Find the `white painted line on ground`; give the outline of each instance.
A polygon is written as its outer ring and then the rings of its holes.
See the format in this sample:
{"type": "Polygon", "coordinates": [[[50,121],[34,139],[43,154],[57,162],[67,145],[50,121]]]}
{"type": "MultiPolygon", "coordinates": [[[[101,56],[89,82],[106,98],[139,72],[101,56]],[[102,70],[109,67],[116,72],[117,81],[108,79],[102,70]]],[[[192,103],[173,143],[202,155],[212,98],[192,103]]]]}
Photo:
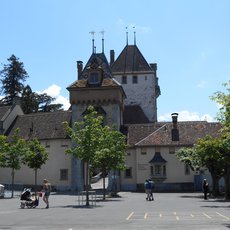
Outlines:
{"type": "Polygon", "coordinates": [[[161,219],[162,215],[162,214],[160,213],[159,215],[161,219]]]}
{"type": "Polygon", "coordinates": [[[216,214],[217,214],[222,217],[228,220],[230,219],[230,218],[226,216],[221,214],[221,213],[216,212],[216,214]]]}
{"type": "Polygon", "coordinates": [[[125,219],[128,220],[133,216],[134,212],[129,213],[131,214],[125,219]]]}
{"type": "Polygon", "coordinates": [[[145,219],[147,219],[148,213],[145,213],[144,218],[145,219]]]}
{"type": "Polygon", "coordinates": [[[211,217],[205,213],[203,213],[203,215],[210,219],[211,219],[211,217]]]}
{"type": "Polygon", "coordinates": [[[194,217],[194,215],[192,214],[189,215],[192,217],[194,217]]]}

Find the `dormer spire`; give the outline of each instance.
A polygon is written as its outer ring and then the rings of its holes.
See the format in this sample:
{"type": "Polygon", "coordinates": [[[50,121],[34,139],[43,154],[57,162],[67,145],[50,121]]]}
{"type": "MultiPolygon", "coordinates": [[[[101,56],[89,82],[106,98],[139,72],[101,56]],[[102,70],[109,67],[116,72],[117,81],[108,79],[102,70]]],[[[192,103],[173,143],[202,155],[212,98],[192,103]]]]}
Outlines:
{"type": "Polygon", "coordinates": [[[136,35],[135,26],[133,27],[134,31],[134,45],[136,45],[136,35]]]}
{"type": "Polygon", "coordinates": [[[92,32],[88,32],[92,35],[92,51],[94,54],[95,50],[94,41],[94,37],[95,31],[90,31],[92,32]]]}
{"type": "Polygon", "coordinates": [[[102,34],[102,53],[104,53],[104,35],[105,31],[103,30],[99,32],[102,34]]]}
{"type": "Polygon", "coordinates": [[[126,45],[128,45],[128,27],[126,27],[126,45]]]}

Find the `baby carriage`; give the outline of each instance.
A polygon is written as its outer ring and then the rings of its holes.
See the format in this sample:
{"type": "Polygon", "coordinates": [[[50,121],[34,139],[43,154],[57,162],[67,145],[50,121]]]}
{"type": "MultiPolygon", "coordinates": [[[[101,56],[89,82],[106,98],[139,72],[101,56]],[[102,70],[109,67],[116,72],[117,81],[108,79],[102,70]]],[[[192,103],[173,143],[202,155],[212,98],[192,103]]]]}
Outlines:
{"type": "Polygon", "coordinates": [[[35,208],[37,207],[39,203],[39,199],[36,195],[35,193],[32,193],[30,188],[24,188],[23,192],[22,192],[20,197],[21,203],[20,207],[23,208],[27,207],[28,208],[35,208]]]}

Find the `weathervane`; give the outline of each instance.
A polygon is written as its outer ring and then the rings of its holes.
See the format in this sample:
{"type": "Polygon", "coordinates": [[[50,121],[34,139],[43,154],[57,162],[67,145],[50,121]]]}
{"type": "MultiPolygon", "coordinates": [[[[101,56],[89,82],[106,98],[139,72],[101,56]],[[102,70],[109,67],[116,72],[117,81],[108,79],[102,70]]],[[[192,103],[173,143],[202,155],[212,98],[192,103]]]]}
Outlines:
{"type": "Polygon", "coordinates": [[[133,26],[134,32],[134,45],[136,45],[136,35],[135,26],[133,26]]]}
{"type": "Polygon", "coordinates": [[[92,36],[92,52],[94,53],[95,48],[94,45],[94,37],[95,31],[91,31],[89,32],[92,36]]]}
{"type": "Polygon", "coordinates": [[[128,26],[126,26],[126,45],[128,45],[128,26]]]}
{"type": "Polygon", "coordinates": [[[102,31],[98,32],[102,34],[102,53],[104,53],[104,35],[105,31],[103,29],[102,31]]]}

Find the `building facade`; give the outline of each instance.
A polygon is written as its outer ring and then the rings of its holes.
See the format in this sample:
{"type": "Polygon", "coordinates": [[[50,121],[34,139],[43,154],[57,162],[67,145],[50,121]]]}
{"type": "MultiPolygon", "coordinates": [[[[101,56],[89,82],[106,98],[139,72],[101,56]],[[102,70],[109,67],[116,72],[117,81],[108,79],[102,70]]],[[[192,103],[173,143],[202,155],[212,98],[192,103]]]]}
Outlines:
{"type": "MultiPolygon", "coordinates": [[[[176,158],[175,153],[179,148],[192,146],[198,138],[208,135],[216,135],[221,124],[196,121],[192,122],[177,122],[177,114],[173,114],[173,122],[157,122],[157,99],[161,92],[158,84],[157,69],[157,64],[148,64],[136,44],[132,45],[126,45],[116,60],[113,49],[110,53],[110,62],[109,64],[102,48],[102,53],[96,53],[93,45],[93,51],[84,67],[82,61],[77,62],[78,79],[67,87],[69,94],[71,108],[67,111],[63,111],[47,113],[37,113],[24,115],[19,106],[5,107],[0,107],[1,130],[3,135],[12,136],[15,130],[19,127],[21,137],[27,140],[37,138],[49,153],[49,160],[38,172],[38,181],[42,182],[44,178],[48,178],[57,190],[76,190],[80,191],[84,189],[84,167],[81,161],[66,155],[65,150],[72,145],[63,128],[62,122],[66,121],[70,124],[82,120],[88,106],[93,105],[98,112],[104,116],[104,124],[116,125],[117,129],[125,131],[129,147],[126,153],[126,161],[127,169],[117,174],[117,181],[121,190],[132,191],[143,190],[143,184],[146,179],[153,178],[157,191],[186,191],[195,189],[195,178],[200,173],[191,171],[189,167],[176,158]]],[[[24,166],[15,173],[15,184],[19,187],[34,184],[34,171],[24,166]]],[[[11,178],[11,169],[0,168],[0,184],[10,184],[11,178]]]]}

